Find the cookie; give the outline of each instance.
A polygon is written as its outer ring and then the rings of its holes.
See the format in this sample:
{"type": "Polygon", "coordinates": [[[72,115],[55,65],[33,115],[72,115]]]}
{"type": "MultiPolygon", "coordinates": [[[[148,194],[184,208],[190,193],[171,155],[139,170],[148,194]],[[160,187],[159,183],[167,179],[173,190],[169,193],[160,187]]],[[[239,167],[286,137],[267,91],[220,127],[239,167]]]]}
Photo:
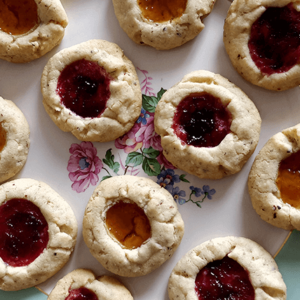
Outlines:
{"type": "Polygon", "coordinates": [[[19,63],[29,62],[42,56],[51,50],[60,43],[64,35],[64,30],[68,23],[67,16],[59,0],[0,0],[0,58],[10,62],[19,63]]]}
{"type": "Polygon", "coordinates": [[[248,180],[248,187],[253,207],[262,219],[273,225],[287,230],[291,230],[295,229],[300,230],[300,188],[299,184],[300,156],[300,123],[295,126],[286,129],[270,138],[256,157],[251,169],[248,180]]]}
{"type": "Polygon", "coordinates": [[[205,71],[196,71],[186,75],[181,81],[164,93],[155,110],[155,130],[161,137],[161,141],[164,156],[176,167],[201,178],[218,179],[239,172],[254,151],[259,139],[261,120],[260,116],[253,102],[236,86],[220,75],[205,71]]]}
{"type": "Polygon", "coordinates": [[[96,278],[92,271],[84,269],[76,269],[59,280],[54,288],[50,294],[47,300],[65,300],[68,296],[71,299],[78,299],[103,300],[133,300],[132,296],[125,286],[116,279],[110,276],[101,276],[98,278],[96,278]]]}
{"type": "Polygon", "coordinates": [[[41,80],[41,88],[44,99],[43,103],[46,110],[53,121],[61,130],[71,132],[78,140],[104,142],[111,141],[123,135],[131,129],[141,112],[142,96],[138,78],[134,67],[131,62],[117,45],[103,40],[91,40],[63,50],[50,59],[44,69],[41,80]]]}
{"type": "Polygon", "coordinates": [[[62,268],[68,260],[74,248],[77,234],[77,222],[73,212],[69,205],[52,189],[47,184],[31,179],[19,179],[3,184],[0,189],[0,289],[7,291],[14,291],[32,287],[41,283],[48,279],[62,268]]]}
{"type": "Polygon", "coordinates": [[[184,231],[184,224],[176,204],[169,192],[149,179],[126,175],[109,178],[110,179],[103,180],[95,190],[86,207],[83,223],[83,234],[84,240],[93,256],[108,270],[121,276],[134,277],[147,274],[157,268],[168,259],[169,259],[180,244],[184,231]]]}
{"type": "Polygon", "coordinates": [[[204,29],[203,19],[210,14],[216,0],[199,1],[195,0],[184,0],[174,1],[168,0],[164,1],[154,0],[149,1],[147,0],[113,0],[115,13],[121,27],[134,42],[138,44],[151,46],[159,50],[165,50],[177,47],[196,37],[204,29]]]}
{"type": "Polygon", "coordinates": [[[30,133],[29,126],[25,117],[21,111],[12,101],[3,99],[4,98],[0,97],[0,183],[4,182],[18,173],[22,169],[26,162],[30,143],[29,137],[30,133]]]}
{"type": "Polygon", "coordinates": [[[286,299],[286,287],[275,261],[270,254],[255,242],[245,238],[229,236],[230,237],[215,238],[200,245],[189,251],[177,264],[173,270],[169,279],[168,290],[170,300],[182,300],[186,299],[193,300],[204,299],[259,299],[282,300],[286,299]]]}
{"type": "Polygon", "coordinates": [[[241,76],[253,84],[270,90],[281,91],[292,88],[300,84],[300,67],[299,63],[300,55],[300,9],[298,1],[294,0],[250,0],[245,2],[244,0],[238,0],[232,2],[228,12],[224,27],[224,42],[226,50],[233,65],[241,76]]]}

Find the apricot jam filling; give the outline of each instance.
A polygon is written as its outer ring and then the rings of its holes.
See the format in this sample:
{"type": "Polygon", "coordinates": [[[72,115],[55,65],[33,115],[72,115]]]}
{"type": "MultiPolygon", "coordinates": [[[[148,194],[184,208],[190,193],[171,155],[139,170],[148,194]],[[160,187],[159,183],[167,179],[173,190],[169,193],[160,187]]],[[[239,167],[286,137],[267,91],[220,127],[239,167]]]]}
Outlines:
{"type": "Polygon", "coordinates": [[[12,35],[19,35],[24,34],[31,30],[38,25],[39,22],[36,2],[33,0],[0,0],[0,30],[12,35]]]}
{"type": "Polygon", "coordinates": [[[163,22],[170,21],[177,18],[181,17],[185,10],[187,5],[187,0],[137,0],[143,16],[145,19],[155,22],[163,22]]]}
{"type": "Polygon", "coordinates": [[[88,117],[93,118],[98,117],[102,114],[106,107],[107,102],[110,97],[110,79],[108,74],[105,69],[101,67],[95,62],[82,59],[72,63],[64,68],[59,77],[58,80],[56,92],[61,98],[61,102],[64,106],[72,111],[79,116],[86,118],[88,117]]]}
{"type": "Polygon", "coordinates": [[[172,128],[182,143],[198,147],[214,147],[220,144],[224,137],[229,133],[232,120],[231,114],[227,108],[222,104],[221,100],[205,92],[199,93],[192,94],[183,99],[177,107],[173,120],[172,128]]]}
{"type": "Polygon", "coordinates": [[[214,261],[210,263],[199,272],[195,281],[195,291],[199,300],[218,300],[222,299],[251,300],[255,300],[255,293],[247,271],[234,260],[227,256],[220,260],[214,261]]]}
{"type": "Polygon", "coordinates": [[[278,73],[286,72],[300,62],[300,12],[296,11],[292,3],[291,3],[283,7],[268,7],[264,13],[254,22],[251,28],[251,33],[248,45],[252,59],[261,72],[267,75],[278,73]]]}
{"type": "Polygon", "coordinates": [[[0,256],[5,263],[13,267],[26,266],[35,260],[43,251],[47,246],[49,240],[48,225],[43,215],[38,207],[30,201],[23,199],[11,199],[0,206],[0,256]]]}
{"type": "Polygon", "coordinates": [[[0,152],[2,151],[6,144],[6,132],[2,126],[1,121],[0,124],[0,152]]]}
{"type": "Polygon", "coordinates": [[[151,237],[151,228],[150,223],[146,215],[143,210],[137,204],[120,201],[114,205],[107,210],[106,215],[106,225],[109,232],[112,236],[116,239],[127,249],[134,249],[139,247],[147,240],[151,237]]]}
{"type": "Polygon", "coordinates": [[[66,300],[98,300],[98,298],[96,294],[88,288],[82,287],[78,289],[74,289],[69,291],[69,295],[64,299],[66,300]]]}
{"type": "Polygon", "coordinates": [[[281,195],[283,202],[287,203],[296,208],[300,208],[300,151],[299,151],[292,154],[287,158],[281,161],[279,167],[276,183],[281,195]]]}

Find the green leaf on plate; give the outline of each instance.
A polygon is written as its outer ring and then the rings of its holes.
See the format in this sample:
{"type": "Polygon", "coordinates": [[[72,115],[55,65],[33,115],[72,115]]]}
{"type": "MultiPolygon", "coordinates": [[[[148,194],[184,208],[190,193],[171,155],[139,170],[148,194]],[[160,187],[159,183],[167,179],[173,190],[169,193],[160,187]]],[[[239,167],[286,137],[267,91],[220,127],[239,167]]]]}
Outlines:
{"type": "Polygon", "coordinates": [[[104,159],[103,160],[104,163],[109,166],[109,168],[113,170],[116,174],[119,171],[120,165],[119,163],[114,161],[114,155],[112,155],[112,151],[111,150],[113,149],[110,149],[106,151],[106,154],[104,159]]]}
{"type": "Polygon", "coordinates": [[[155,112],[155,109],[158,102],[158,99],[156,97],[152,96],[147,96],[143,94],[142,97],[142,105],[145,110],[149,112],[155,112]]]}
{"type": "Polygon", "coordinates": [[[101,182],[105,180],[106,179],[113,177],[111,176],[106,176],[102,177],[102,178],[101,182]]]}
{"type": "Polygon", "coordinates": [[[148,157],[144,158],[144,159],[142,167],[145,173],[150,176],[157,176],[161,171],[161,167],[157,160],[152,158],[146,158],[148,157]]]}
{"type": "Polygon", "coordinates": [[[181,174],[183,175],[180,175],[179,179],[184,182],[191,183],[185,178],[186,174],[181,174]]]}
{"type": "Polygon", "coordinates": [[[125,163],[126,165],[133,164],[133,167],[135,167],[141,164],[142,164],[143,160],[143,155],[140,153],[136,152],[133,152],[129,153],[126,159],[125,163]]]}
{"type": "Polygon", "coordinates": [[[160,153],[160,151],[156,150],[151,147],[149,148],[147,148],[143,149],[143,153],[145,154],[150,158],[156,158],[160,153]]]}
{"type": "Polygon", "coordinates": [[[162,96],[167,90],[166,90],[162,88],[161,89],[157,94],[157,100],[159,101],[160,100],[162,96]]]}

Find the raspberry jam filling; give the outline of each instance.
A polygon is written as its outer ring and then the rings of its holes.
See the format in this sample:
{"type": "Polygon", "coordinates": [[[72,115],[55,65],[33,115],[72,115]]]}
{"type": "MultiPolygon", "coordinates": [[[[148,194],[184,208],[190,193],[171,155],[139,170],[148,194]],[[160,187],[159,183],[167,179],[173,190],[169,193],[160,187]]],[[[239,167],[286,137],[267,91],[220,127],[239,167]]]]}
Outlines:
{"type": "Polygon", "coordinates": [[[214,147],[220,144],[224,137],[229,133],[232,120],[231,114],[227,108],[221,103],[221,100],[205,92],[203,93],[191,94],[182,100],[177,107],[173,120],[173,124],[172,127],[175,133],[183,143],[197,147],[214,147]]]}
{"type": "Polygon", "coordinates": [[[96,294],[88,288],[82,287],[78,289],[74,289],[69,291],[69,295],[64,299],[66,300],[98,300],[98,298],[96,294]]]}
{"type": "Polygon", "coordinates": [[[234,260],[227,256],[220,260],[214,261],[210,263],[199,272],[196,278],[195,285],[195,291],[199,300],[219,300],[223,299],[242,300],[255,300],[255,292],[249,278],[248,272],[234,260]]]}
{"type": "Polygon", "coordinates": [[[5,263],[11,266],[16,267],[24,266],[28,265],[36,259],[43,251],[47,246],[49,238],[48,231],[48,224],[40,210],[37,206],[30,201],[23,199],[11,199],[0,206],[0,256],[5,263]]]}
{"type": "Polygon", "coordinates": [[[107,102],[110,97],[110,79],[107,72],[95,62],[85,60],[85,58],[72,63],[63,69],[59,77],[56,92],[60,96],[62,104],[79,116],[86,118],[93,118],[98,117],[102,114],[106,107],[107,102]]]}
{"type": "Polygon", "coordinates": [[[38,21],[37,5],[34,0],[0,0],[0,30],[1,30],[9,34],[16,35],[20,35],[26,33],[38,25],[39,19],[38,21]]]}
{"type": "Polygon", "coordinates": [[[286,72],[299,63],[300,59],[300,12],[296,11],[292,3],[291,3],[284,7],[268,7],[264,13],[252,25],[250,38],[248,45],[252,59],[261,72],[267,75],[278,73],[286,72]]]}
{"type": "Polygon", "coordinates": [[[300,151],[299,151],[292,154],[287,158],[281,161],[279,167],[278,174],[276,182],[281,195],[283,202],[287,203],[296,208],[300,208],[300,151]]]}
{"type": "Polygon", "coordinates": [[[6,144],[6,132],[2,126],[1,121],[0,124],[0,152],[2,151],[6,144]]]}
{"type": "Polygon", "coordinates": [[[140,8],[142,12],[143,17],[151,21],[156,22],[163,22],[170,21],[177,18],[181,17],[185,10],[187,5],[187,0],[137,0],[140,8]]]}
{"type": "Polygon", "coordinates": [[[151,228],[150,223],[146,215],[143,210],[134,203],[129,203],[120,201],[114,205],[107,210],[106,215],[106,225],[108,230],[111,235],[115,238],[127,249],[134,249],[139,247],[147,240],[151,237],[151,228]]]}

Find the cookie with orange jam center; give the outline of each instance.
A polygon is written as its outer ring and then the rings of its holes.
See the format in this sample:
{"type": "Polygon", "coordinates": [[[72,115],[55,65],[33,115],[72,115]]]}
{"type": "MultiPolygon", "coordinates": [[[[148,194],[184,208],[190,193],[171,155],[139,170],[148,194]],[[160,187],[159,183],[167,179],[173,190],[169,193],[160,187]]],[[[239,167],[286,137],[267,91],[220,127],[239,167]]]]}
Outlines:
{"type": "Polygon", "coordinates": [[[6,144],[6,132],[2,126],[0,122],[0,153],[6,144]]]}

